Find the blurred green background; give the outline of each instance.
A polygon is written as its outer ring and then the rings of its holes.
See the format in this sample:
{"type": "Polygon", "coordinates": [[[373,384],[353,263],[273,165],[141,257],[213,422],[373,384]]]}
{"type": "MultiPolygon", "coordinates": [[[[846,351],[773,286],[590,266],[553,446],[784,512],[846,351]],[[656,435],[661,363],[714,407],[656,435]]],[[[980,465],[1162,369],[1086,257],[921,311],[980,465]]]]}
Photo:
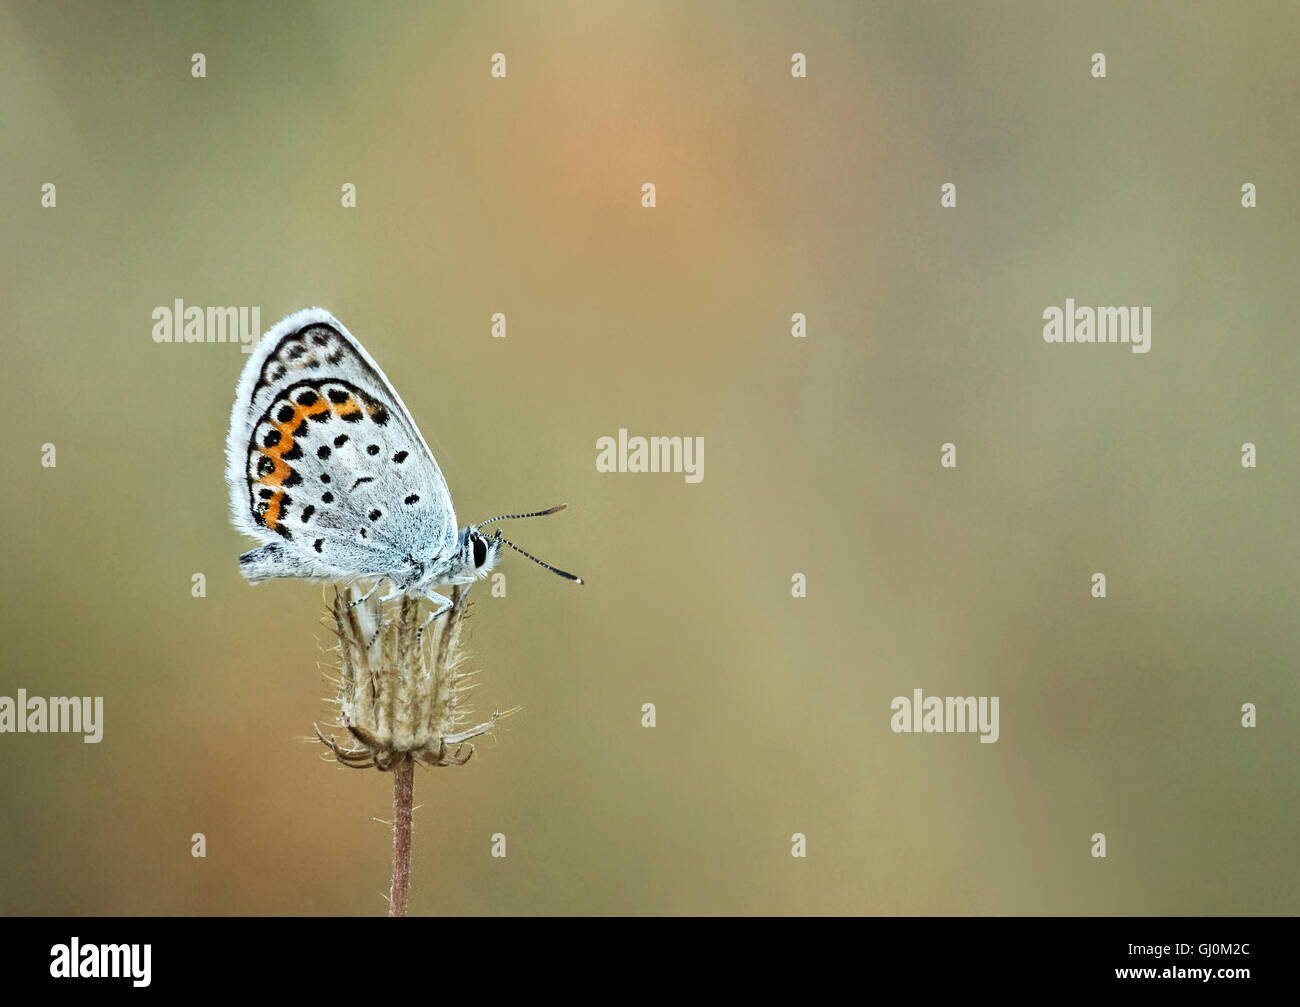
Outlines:
{"type": "Polygon", "coordinates": [[[234,345],[155,345],[150,312],[158,305],[260,305],[263,328],[309,304],[335,312],[388,372],[442,463],[461,521],[568,500],[564,516],[511,526],[516,542],[589,581],[578,588],[507,555],[507,598],[478,589],[470,665],[481,670],[477,710],[523,705],[466,767],[418,774],[412,913],[1288,914],[1297,912],[1297,384],[1295,309],[1300,11],[1293,3],[900,3],[612,3],[0,5],[0,182],[3,186],[4,560],[0,694],[104,696],[105,739],[0,734],[0,911],[11,914],[382,914],[389,881],[391,779],[322,762],[320,746],[299,741],[324,714],[322,586],[296,581],[244,584],[235,557],[254,544],[230,528],[221,454],[242,355],[234,345]],[[1081,304],[1153,306],[1153,350],[1043,344],[1041,312],[1069,296],[1081,304]],[[893,734],[889,700],[912,692],[1001,696],[1001,740],[893,734]],[[618,431],[705,437],[705,479],[595,472],[595,439],[618,431]],[[1092,572],[1108,574],[1109,598],[1088,597],[1092,572]],[[1242,442],[1259,444],[1259,468],[1240,467],[1242,442]],[[1242,182],[1258,185],[1259,209],[1240,208],[1242,182]],[[939,467],[942,442],[957,443],[959,468],[939,467]],[[1088,856],[1093,832],[1107,834],[1108,859],[1088,856]],[[1107,54],[1107,80],[1089,76],[1092,52],[1107,54]],[[790,338],[792,313],[807,313],[809,337],[790,338]],[[1239,726],[1243,702],[1258,704],[1259,727],[1239,726]],[[957,209],[938,207],[945,181],[957,183],[957,209]],[[788,73],[794,51],[808,55],[807,80],[788,73]],[[642,182],[657,184],[658,208],[640,207],[642,182]],[[790,857],[792,833],[807,834],[808,859],[790,857]],[[506,53],[508,78],[489,76],[492,53],[506,53]],[[808,598],[791,598],[793,572],[808,575],[808,598]],[[191,53],[206,54],[207,79],[190,77],[191,53]],[[657,704],[658,727],[640,727],[642,703],[657,704]],[[207,859],[190,857],[192,833],[207,835],[207,859]],[[40,207],[42,183],[57,184],[57,208],[40,207]],[[508,315],[507,339],[489,336],[496,311],[508,315]],[[357,185],[357,208],[340,207],[342,183],[357,185]],[[495,832],[508,836],[508,858],[489,856],[495,832]]]}

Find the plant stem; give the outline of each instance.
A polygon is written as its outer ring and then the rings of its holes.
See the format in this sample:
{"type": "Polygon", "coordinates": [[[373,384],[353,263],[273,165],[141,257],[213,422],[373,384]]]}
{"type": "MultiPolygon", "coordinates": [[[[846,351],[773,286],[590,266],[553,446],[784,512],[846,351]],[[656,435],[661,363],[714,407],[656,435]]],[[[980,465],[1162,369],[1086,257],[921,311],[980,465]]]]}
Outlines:
{"type": "MultiPolygon", "coordinates": [[[[394,841],[393,870],[389,904],[389,917],[406,916],[410,882],[414,772],[414,758],[407,752],[393,765],[394,785],[394,841]]],[[[440,681],[448,675],[448,665],[459,639],[461,621],[465,607],[462,602],[465,591],[461,586],[454,586],[451,595],[452,607],[445,617],[434,654],[434,675],[440,681]]]]}
{"type": "Polygon", "coordinates": [[[393,768],[394,788],[394,830],[393,871],[390,892],[389,917],[404,917],[406,913],[410,881],[414,762],[408,755],[400,760],[393,768]]]}

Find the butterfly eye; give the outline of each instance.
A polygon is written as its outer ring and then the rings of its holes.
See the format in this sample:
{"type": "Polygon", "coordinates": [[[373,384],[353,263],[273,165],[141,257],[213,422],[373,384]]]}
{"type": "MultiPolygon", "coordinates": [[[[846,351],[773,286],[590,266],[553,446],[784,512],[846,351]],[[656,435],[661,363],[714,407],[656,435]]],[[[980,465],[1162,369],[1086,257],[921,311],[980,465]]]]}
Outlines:
{"type": "Polygon", "coordinates": [[[473,555],[474,564],[476,569],[482,567],[486,561],[487,555],[487,545],[484,539],[481,535],[475,534],[472,539],[473,555]]]}

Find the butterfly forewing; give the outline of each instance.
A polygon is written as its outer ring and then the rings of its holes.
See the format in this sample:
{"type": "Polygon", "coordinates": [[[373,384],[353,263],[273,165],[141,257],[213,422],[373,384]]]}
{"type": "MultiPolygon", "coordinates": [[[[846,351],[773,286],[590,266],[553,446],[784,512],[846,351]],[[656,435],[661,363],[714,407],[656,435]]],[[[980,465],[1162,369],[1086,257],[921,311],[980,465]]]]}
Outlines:
{"type": "Polygon", "coordinates": [[[266,543],[275,543],[296,576],[336,577],[342,573],[393,574],[398,576],[454,549],[458,531],[450,496],[436,461],[397,393],[374,361],[338,321],[318,308],[291,315],[265,335],[246,366],[237,393],[227,450],[231,504],[238,526],[266,543]]]}

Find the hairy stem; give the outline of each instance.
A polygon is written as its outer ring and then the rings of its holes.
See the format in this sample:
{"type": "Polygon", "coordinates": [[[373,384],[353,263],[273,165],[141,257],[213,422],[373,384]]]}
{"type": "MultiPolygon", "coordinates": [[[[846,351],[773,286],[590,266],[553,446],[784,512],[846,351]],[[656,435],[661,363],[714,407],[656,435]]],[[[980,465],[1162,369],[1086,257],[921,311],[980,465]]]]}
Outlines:
{"type": "Polygon", "coordinates": [[[408,754],[393,767],[394,791],[394,821],[393,871],[390,892],[389,917],[402,917],[406,915],[410,878],[414,770],[414,761],[408,754]]]}
{"type": "MultiPolygon", "coordinates": [[[[414,759],[409,752],[403,752],[392,764],[394,783],[394,820],[393,870],[389,902],[389,917],[406,916],[410,883],[414,773],[414,759]]],[[[452,609],[445,615],[434,653],[434,677],[436,681],[452,681],[450,667],[453,662],[459,639],[464,608],[462,587],[457,586],[452,589],[452,609]]],[[[403,617],[410,614],[406,607],[408,600],[404,599],[403,617]]],[[[407,640],[407,646],[422,646],[414,640],[407,640]]],[[[450,765],[465,761],[453,759],[450,765]]],[[[415,608],[414,602],[409,602],[411,610],[415,608]]]]}

